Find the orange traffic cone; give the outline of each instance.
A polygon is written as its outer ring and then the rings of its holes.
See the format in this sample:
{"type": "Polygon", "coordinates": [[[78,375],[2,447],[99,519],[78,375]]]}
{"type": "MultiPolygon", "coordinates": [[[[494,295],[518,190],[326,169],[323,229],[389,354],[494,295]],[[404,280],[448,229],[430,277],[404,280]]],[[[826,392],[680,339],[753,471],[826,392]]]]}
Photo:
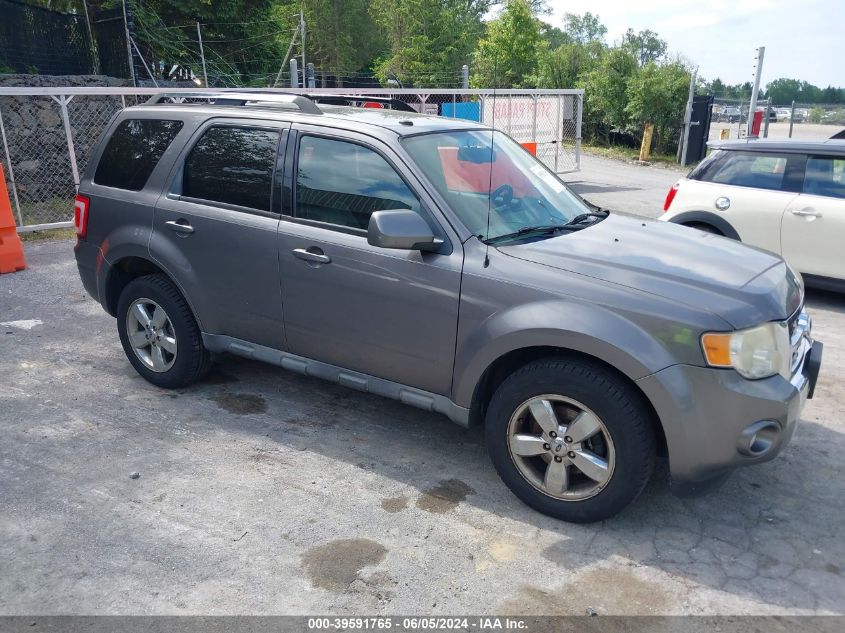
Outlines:
{"type": "Polygon", "coordinates": [[[16,272],[25,269],[25,262],[22,244],[17,232],[7,188],[2,164],[0,164],[0,273],[16,272]]]}

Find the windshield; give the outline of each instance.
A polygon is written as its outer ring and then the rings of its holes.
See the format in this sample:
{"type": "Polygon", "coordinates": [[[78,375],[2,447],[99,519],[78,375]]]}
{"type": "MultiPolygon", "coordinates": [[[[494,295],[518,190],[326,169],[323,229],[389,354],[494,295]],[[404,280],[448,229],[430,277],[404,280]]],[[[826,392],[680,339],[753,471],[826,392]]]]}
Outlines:
{"type": "Polygon", "coordinates": [[[582,200],[570,192],[555,175],[517,143],[502,133],[485,130],[467,130],[420,135],[403,139],[403,144],[414,160],[466,226],[482,240],[495,240],[531,227],[562,226],[591,210],[582,200]]]}

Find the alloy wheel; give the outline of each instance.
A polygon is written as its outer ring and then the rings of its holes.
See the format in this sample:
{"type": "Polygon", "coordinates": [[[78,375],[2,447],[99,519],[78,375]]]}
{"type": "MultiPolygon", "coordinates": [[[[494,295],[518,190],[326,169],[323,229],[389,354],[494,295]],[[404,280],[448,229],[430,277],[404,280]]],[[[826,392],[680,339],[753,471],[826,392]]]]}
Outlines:
{"type": "Polygon", "coordinates": [[[508,423],[508,448],[511,458],[522,476],[539,491],[554,498],[567,501],[578,501],[595,496],[607,485],[612,476],[615,463],[614,445],[607,428],[599,416],[582,403],[561,395],[547,394],[531,398],[516,408],[508,423]]]}
{"type": "Polygon", "coordinates": [[[173,365],[176,359],[177,351],[177,342],[175,332],[171,320],[163,308],[153,300],[145,298],[139,298],[132,302],[127,312],[126,319],[126,329],[130,345],[138,358],[147,368],[154,372],[161,373],[168,371],[173,365]]]}

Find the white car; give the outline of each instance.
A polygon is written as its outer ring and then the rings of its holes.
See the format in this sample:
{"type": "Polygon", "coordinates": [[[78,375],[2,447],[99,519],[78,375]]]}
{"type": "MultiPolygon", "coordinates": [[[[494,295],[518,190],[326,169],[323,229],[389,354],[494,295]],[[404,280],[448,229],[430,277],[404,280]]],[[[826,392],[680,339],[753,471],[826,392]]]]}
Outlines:
{"type": "Polygon", "coordinates": [[[814,142],[781,140],[744,140],[709,144],[713,151],[691,173],[673,186],[667,195],[661,220],[669,221],[738,240],[779,254],[794,268],[803,274],[808,285],[845,291],[845,140],[830,140],[814,142]]]}

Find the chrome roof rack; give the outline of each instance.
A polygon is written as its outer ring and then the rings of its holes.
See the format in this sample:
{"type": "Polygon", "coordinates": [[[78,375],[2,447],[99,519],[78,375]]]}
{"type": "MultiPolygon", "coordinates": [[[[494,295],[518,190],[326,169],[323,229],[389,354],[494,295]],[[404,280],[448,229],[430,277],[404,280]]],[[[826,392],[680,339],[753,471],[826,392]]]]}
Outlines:
{"type": "Polygon", "coordinates": [[[155,95],[148,100],[146,104],[161,104],[168,100],[172,100],[177,103],[184,99],[199,99],[208,100],[210,104],[225,106],[244,106],[248,104],[287,104],[296,106],[304,114],[319,114],[323,113],[316,103],[306,96],[286,93],[246,92],[222,92],[218,93],[206,92],[164,92],[155,95]]]}

